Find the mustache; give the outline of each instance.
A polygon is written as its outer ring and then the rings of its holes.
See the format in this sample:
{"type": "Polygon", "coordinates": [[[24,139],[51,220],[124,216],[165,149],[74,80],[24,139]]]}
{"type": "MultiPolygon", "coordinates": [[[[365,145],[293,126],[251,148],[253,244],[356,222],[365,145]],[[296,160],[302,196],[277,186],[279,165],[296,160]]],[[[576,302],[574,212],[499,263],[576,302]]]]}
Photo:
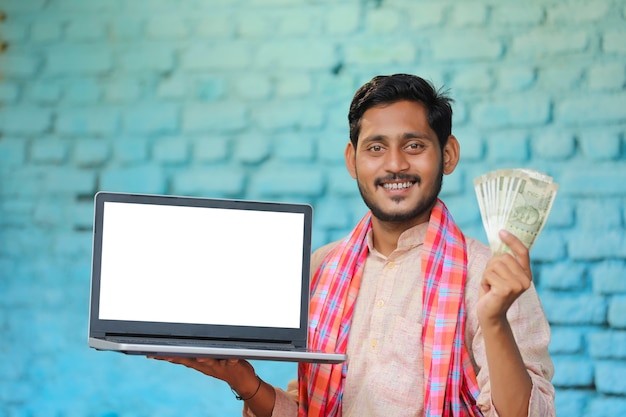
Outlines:
{"type": "Polygon", "coordinates": [[[419,184],[421,183],[421,177],[416,175],[402,174],[389,174],[389,175],[375,179],[374,185],[379,186],[386,182],[397,181],[404,181],[413,182],[419,184]]]}

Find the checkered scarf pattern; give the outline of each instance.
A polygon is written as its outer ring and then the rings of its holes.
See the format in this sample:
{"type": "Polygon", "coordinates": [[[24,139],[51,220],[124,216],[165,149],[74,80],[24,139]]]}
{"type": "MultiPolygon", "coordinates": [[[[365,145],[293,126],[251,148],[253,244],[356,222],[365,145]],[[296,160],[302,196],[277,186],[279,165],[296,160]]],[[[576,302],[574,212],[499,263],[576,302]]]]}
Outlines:
{"type": "MultiPolygon", "coordinates": [[[[475,374],[464,341],[465,313],[463,291],[465,283],[467,262],[464,237],[453,221],[444,204],[439,199],[432,212],[424,244],[422,259],[422,269],[424,273],[423,338],[424,345],[425,407],[424,417],[478,417],[482,415],[475,402],[478,392],[475,374]]],[[[319,269],[314,274],[311,287],[312,293],[309,316],[309,347],[316,350],[346,352],[352,316],[368,251],[367,234],[371,228],[371,213],[367,213],[348,237],[327,254],[319,269]]],[[[340,416],[344,382],[347,372],[347,364],[330,364],[300,363],[298,368],[299,380],[299,416],[320,417],[340,416]]]]}

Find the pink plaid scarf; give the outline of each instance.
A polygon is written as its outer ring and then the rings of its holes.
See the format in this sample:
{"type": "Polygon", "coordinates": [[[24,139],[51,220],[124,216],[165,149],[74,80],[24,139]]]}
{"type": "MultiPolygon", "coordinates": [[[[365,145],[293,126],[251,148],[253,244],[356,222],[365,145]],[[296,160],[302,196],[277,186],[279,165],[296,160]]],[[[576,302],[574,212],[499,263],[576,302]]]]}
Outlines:
{"type": "MultiPolygon", "coordinates": [[[[482,415],[475,402],[479,391],[476,378],[464,340],[465,310],[463,297],[467,271],[467,260],[464,236],[454,223],[443,202],[438,200],[432,211],[424,244],[422,258],[422,270],[424,274],[423,313],[424,374],[425,378],[424,417],[477,417],[482,415]]],[[[320,267],[313,276],[311,288],[312,293],[309,324],[309,347],[316,350],[346,352],[352,316],[368,251],[366,236],[371,228],[371,213],[367,213],[347,238],[328,253],[320,267]]],[[[299,363],[299,416],[321,417],[340,416],[343,391],[343,383],[347,373],[347,364],[323,364],[299,363]]]]}

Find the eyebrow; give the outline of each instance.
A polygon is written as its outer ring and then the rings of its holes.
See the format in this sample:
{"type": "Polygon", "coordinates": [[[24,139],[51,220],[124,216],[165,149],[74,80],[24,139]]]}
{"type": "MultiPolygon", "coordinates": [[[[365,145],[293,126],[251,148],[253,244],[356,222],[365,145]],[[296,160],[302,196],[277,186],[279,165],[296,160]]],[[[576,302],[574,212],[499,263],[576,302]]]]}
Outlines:
{"type": "MultiPolygon", "coordinates": [[[[427,140],[432,142],[433,140],[432,138],[425,134],[418,133],[414,132],[405,132],[402,136],[402,140],[411,139],[422,139],[427,140]]],[[[379,134],[380,135],[375,135],[363,138],[358,142],[365,143],[369,143],[373,142],[386,141],[389,137],[385,135],[379,134]]]]}

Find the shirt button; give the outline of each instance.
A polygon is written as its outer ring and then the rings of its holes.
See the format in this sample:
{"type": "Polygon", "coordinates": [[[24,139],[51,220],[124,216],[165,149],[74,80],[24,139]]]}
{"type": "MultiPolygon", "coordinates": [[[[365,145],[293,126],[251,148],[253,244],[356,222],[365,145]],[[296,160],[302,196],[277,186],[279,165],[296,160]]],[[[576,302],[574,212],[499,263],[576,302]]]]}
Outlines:
{"type": "Polygon", "coordinates": [[[377,344],[377,340],[376,339],[372,339],[371,342],[371,344],[372,348],[376,348],[377,344]]]}
{"type": "Polygon", "coordinates": [[[388,262],[390,263],[386,263],[388,264],[386,265],[388,269],[393,269],[395,267],[395,263],[393,262],[388,262]]]}
{"type": "Polygon", "coordinates": [[[385,303],[384,300],[379,300],[377,304],[379,308],[380,307],[383,307],[385,303]]]}

